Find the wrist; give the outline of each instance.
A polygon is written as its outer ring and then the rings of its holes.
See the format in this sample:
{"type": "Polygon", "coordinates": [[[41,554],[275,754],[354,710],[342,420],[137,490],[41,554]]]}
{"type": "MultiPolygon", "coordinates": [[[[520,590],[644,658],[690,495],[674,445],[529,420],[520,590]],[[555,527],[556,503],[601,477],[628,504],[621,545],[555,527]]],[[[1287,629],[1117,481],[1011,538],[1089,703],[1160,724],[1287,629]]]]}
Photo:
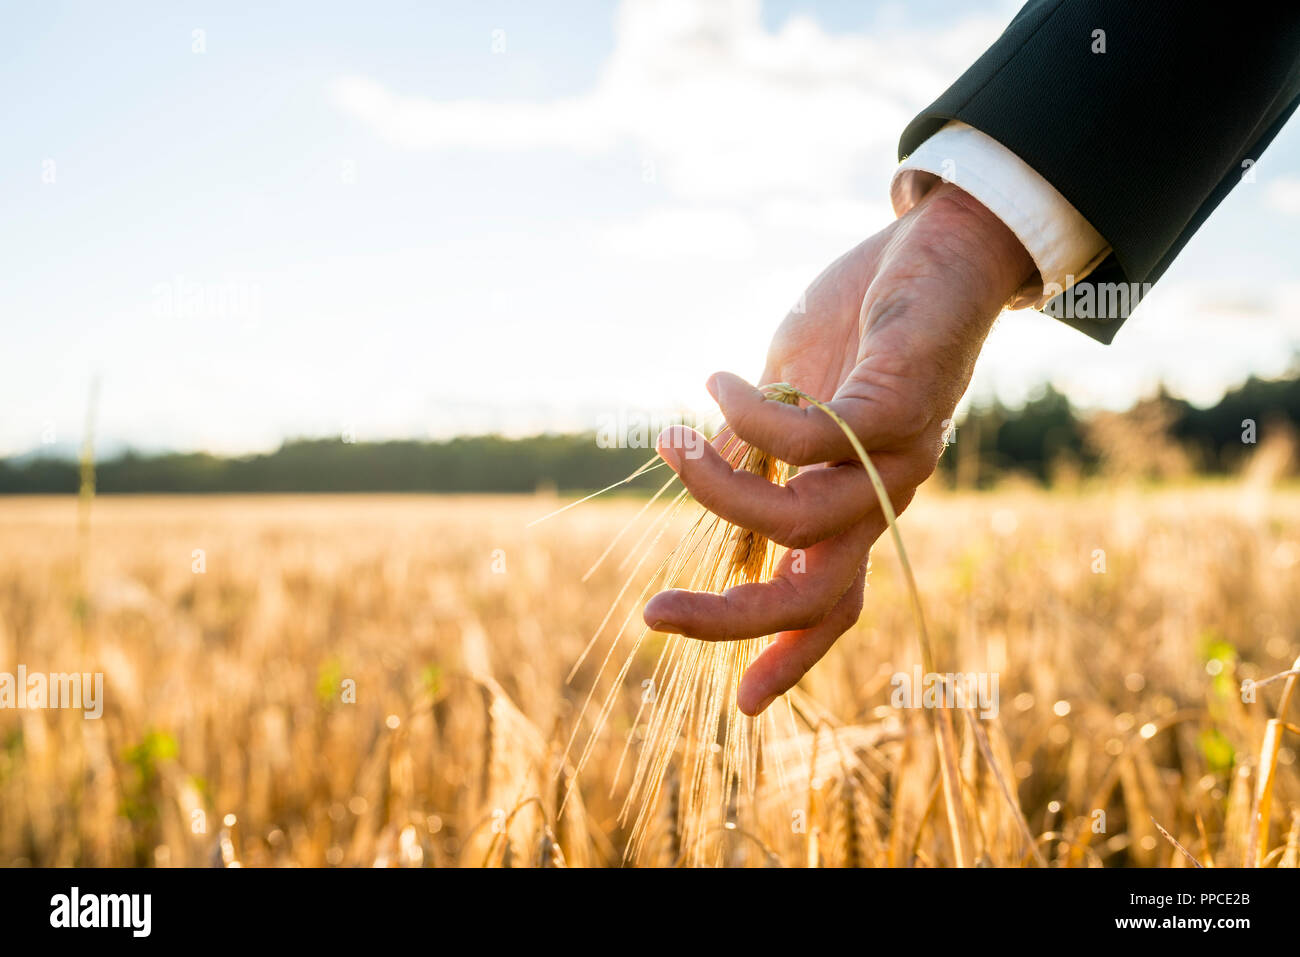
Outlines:
{"type": "Polygon", "coordinates": [[[941,182],[932,189],[915,209],[918,218],[935,229],[936,252],[948,259],[952,267],[963,270],[977,300],[997,312],[1036,274],[1036,265],[1020,240],[997,216],[972,196],[951,183],[941,182]]]}

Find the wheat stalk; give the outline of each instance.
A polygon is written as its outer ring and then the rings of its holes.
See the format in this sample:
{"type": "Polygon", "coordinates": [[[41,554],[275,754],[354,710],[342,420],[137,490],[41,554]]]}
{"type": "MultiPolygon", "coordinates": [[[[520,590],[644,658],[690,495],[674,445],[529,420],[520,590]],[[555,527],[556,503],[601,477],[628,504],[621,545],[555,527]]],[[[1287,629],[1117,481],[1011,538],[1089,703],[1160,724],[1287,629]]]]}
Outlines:
{"type": "MultiPolygon", "coordinates": [[[[922,665],[927,674],[938,674],[928,633],[918,587],[898,526],[897,516],[883,481],[866,450],[850,426],[829,405],[787,383],[777,383],[765,387],[764,392],[770,398],[785,402],[801,399],[816,407],[830,418],[846,437],[869,477],[887,523],[902,567],[916,622],[922,665]]],[[[955,732],[950,711],[946,706],[933,709],[935,730],[940,756],[941,778],[956,867],[967,867],[972,861],[971,845],[961,798],[955,732]]]]}
{"type": "Polygon", "coordinates": [[[1267,852],[1268,836],[1272,805],[1272,797],[1281,742],[1283,722],[1300,673],[1300,659],[1297,659],[1290,670],[1255,683],[1255,687],[1286,676],[1286,680],[1276,716],[1267,722],[1259,756],[1257,784],[1249,829],[1245,865],[1249,867],[1262,867],[1267,852]]]}
{"type": "MultiPolygon", "coordinates": [[[[742,675],[769,643],[769,637],[727,642],[701,642],[682,635],[669,635],[650,686],[654,689],[645,737],[624,805],[622,820],[632,826],[629,854],[636,855],[644,839],[672,759],[680,750],[681,778],[674,790],[682,854],[692,864],[705,864],[706,838],[713,828],[727,822],[716,820],[729,806],[751,805],[769,717],[752,718],[739,712],[735,698],[742,675]]],[[[697,559],[688,577],[679,563],[669,581],[689,577],[686,587],[692,590],[723,591],[738,584],[764,581],[773,575],[776,557],[769,541],[761,534],[723,521],[707,513],[700,517],[680,557],[697,559]]],[[[743,445],[730,434],[719,451],[735,465],[774,483],[785,481],[787,467],[764,449],[743,445]]]]}

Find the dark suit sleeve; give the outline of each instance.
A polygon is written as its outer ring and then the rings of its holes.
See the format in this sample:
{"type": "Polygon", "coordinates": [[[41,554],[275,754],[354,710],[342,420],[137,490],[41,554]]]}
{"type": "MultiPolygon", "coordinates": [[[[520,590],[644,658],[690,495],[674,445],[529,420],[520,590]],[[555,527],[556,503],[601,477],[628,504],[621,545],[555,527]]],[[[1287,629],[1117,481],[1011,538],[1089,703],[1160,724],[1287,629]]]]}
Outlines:
{"type": "Polygon", "coordinates": [[[1047,302],[1044,311],[1108,344],[1133,307],[1232,188],[1241,180],[1300,102],[1300,1],[1262,5],[1189,2],[1185,0],[1030,0],[991,48],[904,131],[898,148],[901,160],[951,119],[967,122],[1014,152],[1053,185],[1107,241],[1113,252],[1085,281],[1097,295],[1083,296],[1085,285],[1047,302]]]}

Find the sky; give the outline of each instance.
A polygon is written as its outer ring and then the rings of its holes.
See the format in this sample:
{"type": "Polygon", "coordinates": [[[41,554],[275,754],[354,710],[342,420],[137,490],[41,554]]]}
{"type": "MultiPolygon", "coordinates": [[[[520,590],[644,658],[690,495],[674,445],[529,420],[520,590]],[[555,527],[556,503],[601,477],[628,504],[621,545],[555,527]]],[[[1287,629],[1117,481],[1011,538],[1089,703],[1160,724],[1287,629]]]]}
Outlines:
{"type": "MultiPolygon", "coordinates": [[[[773,329],[825,264],[893,219],[887,189],[902,128],[982,53],[1019,7],[994,0],[901,3],[731,0],[376,3],[26,3],[5,5],[0,52],[0,456],[80,443],[92,381],[99,383],[95,426],[100,445],[236,453],[274,448],[287,436],[348,434],[358,440],[596,428],[612,416],[709,407],[704,380],[719,368],[757,377],[773,329]]],[[[1004,314],[989,338],[968,397],[1018,403],[1049,381],[1083,406],[1124,407],[1164,380],[1174,392],[1206,404],[1247,375],[1284,373],[1300,340],[1300,121],[1293,121],[1189,245],[1109,347],[1033,311],[1004,314]]]]}

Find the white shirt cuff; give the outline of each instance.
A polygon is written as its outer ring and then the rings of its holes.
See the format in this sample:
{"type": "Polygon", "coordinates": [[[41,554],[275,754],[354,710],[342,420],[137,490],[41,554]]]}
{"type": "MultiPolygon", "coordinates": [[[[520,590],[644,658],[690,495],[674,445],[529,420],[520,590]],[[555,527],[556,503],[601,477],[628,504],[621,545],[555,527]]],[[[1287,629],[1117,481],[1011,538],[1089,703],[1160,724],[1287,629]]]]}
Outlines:
{"type": "Polygon", "coordinates": [[[941,179],[960,187],[996,215],[1020,240],[1038,268],[1039,275],[1019,290],[1007,308],[1037,308],[1087,275],[1111,252],[1108,244],[1086,219],[1045,179],[1010,150],[977,129],[952,120],[899,164],[890,185],[891,201],[897,216],[906,213],[941,179]]]}

